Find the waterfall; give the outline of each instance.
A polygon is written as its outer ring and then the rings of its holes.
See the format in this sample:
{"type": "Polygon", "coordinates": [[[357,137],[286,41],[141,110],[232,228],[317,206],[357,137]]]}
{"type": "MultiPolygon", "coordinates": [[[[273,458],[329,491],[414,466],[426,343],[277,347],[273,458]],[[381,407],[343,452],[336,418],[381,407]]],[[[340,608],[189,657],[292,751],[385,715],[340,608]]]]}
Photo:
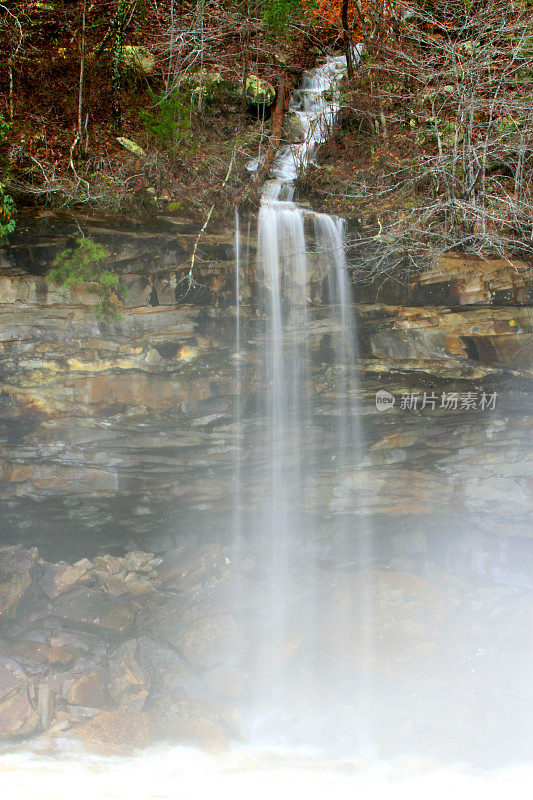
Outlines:
{"type": "MultiPolygon", "coordinates": [[[[284,719],[297,737],[299,724],[309,733],[311,710],[307,702],[326,673],[331,678],[325,690],[346,713],[354,729],[353,704],[371,694],[365,675],[343,667],[345,639],[355,640],[360,651],[368,655],[370,648],[370,588],[368,580],[358,586],[356,598],[352,587],[339,578],[338,597],[325,613],[322,600],[318,598],[320,523],[306,507],[306,499],[320,488],[322,465],[318,465],[315,418],[317,411],[312,385],[318,365],[312,355],[313,313],[311,284],[327,285],[336,391],[336,429],[330,470],[338,481],[329,503],[333,521],[328,530],[339,571],[352,561],[367,568],[370,555],[361,506],[351,507],[349,475],[361,460],[361,431],[359,426],[357,372],[357,343],[351,303],[351,287],[346,267],[343,219],[309,210],[294,200],[294,183],[299,171],[314,159],[318,145],[326,139],[339,108],[337,88],[346,65],[344,57],[337,57],[305,75],[290,104],[306,134],[304,142],[280,148],[263,191],[259,214],[256,276],[261,287],[259,309],[266,324],[258,342],[258,382],[263,381],[263,437],[265,466],[257,481],[263,488],[257,527],[265,587],[265,627],[260,633],[254,670],[262,675],[263,697],[257,698],[254,721],[255,733],[279,733],[284,719]],[[301,637],[307,654],[296,671],[284,663],[292,642],[301,637]],[[333,644],[324,650],[322,639],[324,625],[334,627],[333,644]],[[366,622],[361,630],[353,631],[354,603],[366,622]],[[354,537],[354,518],[358,533],[354,537]]],[[[359,724],[356,735],[360,743],[367,736],[359,724]]],[[[257,160],[248,167],[258,169],[257,160]]]]}
{"type": "Polygon", "coordinates": [[[240,227],[240,218],[238,209],[236,206],[235,214],[234,256],[235,260],[235,293],[236,313],[235,336],[235,350],[234,354],[235,364],[235,375],[237,390],[235,397],[235,427],[236,431],[235,440],[236,453],[235,464],[235,486],[233,507],[234,511],[234,537],[235,541],[234,556],[239,559],[241,552],[242,528],[242,509],[241,484],[242,454],[241,450],[242,444],[242,398],[241,337],[241,293],[240,272],[241,268],[240,259],[241,244],[240,227]]]}

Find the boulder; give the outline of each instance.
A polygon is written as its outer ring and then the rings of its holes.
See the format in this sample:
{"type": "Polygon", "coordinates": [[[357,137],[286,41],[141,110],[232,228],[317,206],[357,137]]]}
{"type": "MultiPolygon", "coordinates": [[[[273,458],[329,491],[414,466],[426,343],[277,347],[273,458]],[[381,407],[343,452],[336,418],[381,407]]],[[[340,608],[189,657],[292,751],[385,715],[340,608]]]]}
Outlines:
{"type": "Polygon", "coordinates": [[[218,697],[227,700],[237,700],[241,699],[247,695],[249,689],[247,680],[243,672],[240,670],[228,667],[219,667],[209,671],[205,677],[206,684],[212,693],[218,697]]]}
{"type": "Polygon", "coordinates": [[[218,750],[228,746],[228,739],[222,727],[207,717],[193,713],[169,715],[158,721],[158,733],[163,737],[184,745],[196,746],[206,750],[218,750]]]}
{"type": "Polygon", "coordinates": [[[146,747],[151,741],[151,726],[148,717],[143,713],[130,708],[125,708],[99,714],[77,729],[76,733],[87,743],[91,745],[104,747],[106,752],[112,747],[146,747]]]}
{"type": "Polygon", "coordinates": [[[37,694],[37,711],[41,729],[46,730],[50,725],[54,715],[54,705],[55,697],[50,685],[43,682],[38,685],[37,694]]]}
{"type": "Polygon", "coordinates": [[[262,79],[252,73],[246,80],[246,98],[249,106],[253,108],[261,108],[266,109],[272,106],[276,97],[276,90],[274,86],[267,81],[262,79]]]}
{"type": "Polygon", "coordinates": [[[36,675],[44,673],[49,667],[49,648],[45,641],[36,641],[30,638],[18,638],[7,642],[0,642],[0,657],[5,657],[12,658],[23,667],[24,671],[29,675],[36,675]]]}
{"type": "Polygon", "coordinates": [[[12,694],[13,690],[17,688],[21,682],[25,682],[25,675],[20,665],[14,660],[0,655],[0,703],[12,694]]]}
{"type": "Polygon", "coordinates": [[[61,691],[61,696],[65,698],[70,705],[92,708],[105,708],[109,703],[109,699],[106,691],[102,674],[100,670],[95,669],[91,669],[73,675],[67,678],[63,684],[61,691]]]}
{"type": "Polygon", "coordinates": [[[125,557],[124,563],[125,567],[128,571],[146,573],[151,571],[154,557],[154,554],[141,551],[135,551],[133,552],[129,552],[125,557]]]}
{"type": "Polygon", "coordinates": [[[139,662],[139,643],[133,639],[121,644],[109,659],[108,664],[108,691],[114,702],[121,703],[133,695],[145,691],[148,686],[148,677],[139,662]]]}
{"type": "Polygon", "coordinates": [[[147,77],[153,75],[156,64],[156,60],[153,54],[145,46],[125,45],[122,50],[121,59],[123,67],[134,76],[143,77],[147,77]]]}
{"type": "Polygon", "coordinates": [[[141,623],[147,634],[154,636],[168,647],[176,649],[193,669],[203,672],[217,666],[237,666],[241,659],[244,651],[244,642],[234,618],[230,614],[220,613],[206,604],[199,606],[195,597],[189,598],[178,596],[170,598],[162,605],[148,612],[141,623]]]}
{"type": "Polygon", "coordinates": [[[233,617],[227,613],[214,616],[207,616],[196,621],[186,630],[180,640],[180,648],[189,663],[197,669],[203,671],[219,665],[235,665],[242,659],[244,644],[242,637],[233,617]]]}
{"type": "Polygon", "coordinates": [[[13,659],[0,655],[0,740],[33,734],[39,726],[39,718],[35,707],[34,686],[27,678],[20,664],[13,659]]]}
{"type": "Polygon", "coordinates": [[[157,568],[158,581],[163,588],[177,588],[184,591],[206,581],[221,572],[225,565],[225,558],[221,546],[216,543],[212,543],[193,548],[183,548],[166,553],[157,568]]]}
{"type": "Polygon", "coordinates": [[[240,89],[239,85],[225,78],[217,70],[201,70],[197,72],[189,74],[187,78],[187,82],[192,89],[193,97],[199,105],[204,104],[210,106],[237,99],[240,89]]]}
{"type": "Polygon", "coordinates": [[[70,594],[59,598],[52,604],[51,614],[70,627],[91,630],[109,639],[114,639],[124,636],[132,626],[135,618],[135,613],[133,607],[127,600],[112,597],[108,594],[95,589],[80,589],[74,591],[70,594]]]}
{"type": "Polygon", "coordinates": [[[39,726],[39,717],[36,710],[30,701],[27,686],[23,684],[3,700],[0,700],[0,740],[29,735],[35,732],[39,726]]]}
{"type": "Polygon", "coordinates": [[[34,576],[38,555],[37,548],[26,550],[16,546],[0,547],[0,622],[9,619],[13,619],[20,615],[27,607],[33,598],[34,594],[34,576]]]}
{"type": "Polygon", "coordinates": [[[72,565],[66,563],[52,564],[47,567],[43,576],[40,581],[40,585],[46,595],[51,599],[55,599],[60,595],[70,590],[79,584],[88,582],[90,578],[90,573],[91,563],[85,559],[72,565]]]}
{"type": "Polygon", "coordinates": [[[124,567],[124,559],[107,554],[103,556],[98,556],[94,558],[93,563],[95,569],[101,571],[114,575],[120,572],[124,567]]]}
{"type": "Polygon", "coordinates": [[[284,115],[282,134],[284,141],[291,144],[297,144],[305,142],[308,134],[307,128],[299,114],[291,111],[284,115]]]}
{"type": "Polygon", "coordinates": [[[133,597],[141,597],[153,594],[157,591],[149,579],[144,575],[132,572],[125,577],[124,582],[124,587],[129,594],[133,597]]]}
{"type": "MultiPolygon", "coordinates": [[[[440,587],[413,573],[389,570],[361,572],[355,575],[333,574],[330,588],[319,613],[320,644],[323,651],[351,672],[370,668],[384,677],[393,678],[409,673],[414,667],[424,669],[438,648],[438,634],[449,613],[447,598],[440,587]],[[372,647],[370,652],[364,647],[368,636],[372,637],[372,647]],[[360,612],[362,602],[369,603],[369,609],[360,612]],[[339,638],[338,630],[344,630],[344,635],[339,638]]],[[[306,615],[303,606],[298,613],[306,615]]]]}
{"type": "Polygon", "coordinates": [[[125,576],[110,574],[106,572],[95,571],[94,574],[97,578],[106,592],[115,597],[119,597],[127,593],[128,591],[124,581],[125,576]]]}
{"type": "Polygon", "coordinates": [[[100,637],[92,633],[77,631],[55,631],[53,635],[49,639],[49,651],[48,656],[51,663],[64,664],[70,664],[72,661],[80,659],[93,659],[97,661],[101,659],[105,654],[107,650],[107,646],[100,637]]]}
{"type": "Polygon", "coordinates": [[[124,579],[124,587],[129,594],[133,597],[145,597],[150,594],[154,594],[158,591],[148,578],[144,575],[140,575],[135,572],[130,572],[124,579]]]}
{"type": "Polygon", "coordinates": [[[125,137],[120,136],[115,138],[118,144],[126,150],[139,158],[144,158],[146,154],[142,147],[132,140],[125,137]]]}
{"type": "Polygon", "coordinates": [[[159,643],[149,636],[141,635],[138,641],[139,648],[138,657],[142,666],[157,694],[168,697],[171,702],[182,701],[186,698],[204,697],[207,689],[204,684],[180,655],[173,650],[159,643]]]}

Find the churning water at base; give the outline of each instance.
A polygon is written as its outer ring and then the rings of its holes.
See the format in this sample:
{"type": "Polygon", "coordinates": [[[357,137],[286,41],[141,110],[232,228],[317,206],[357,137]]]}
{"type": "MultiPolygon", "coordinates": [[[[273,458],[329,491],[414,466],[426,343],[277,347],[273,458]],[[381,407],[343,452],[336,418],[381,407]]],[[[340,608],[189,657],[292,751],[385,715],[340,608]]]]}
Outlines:
{"type": "Polygon", "coordinates": [[[79,800],[194,800],[211,797],[223,800],[290,800],[301,798],[308,800],[353,800],[357,798],[378,798],[382,800],[448,800],[452,796],[458,800],[525,800],[531,796],[533,771],[531,767],[518,766],[484,772],[476,771],[458,764],[444,765],[427,759],[401,758],[388,762],[363,757],[339,761],[318,759],[312,751],[297,750],[238,748],[219,754],[179,747],[161,746],[125,757],[101,756],[61,742],[61,757],[57,758],[50,751],[16,752],[0,755],[0,790],[8,800],[26,800],[37,795],[40,800],[69,800],[74,796],[79,800]]]}

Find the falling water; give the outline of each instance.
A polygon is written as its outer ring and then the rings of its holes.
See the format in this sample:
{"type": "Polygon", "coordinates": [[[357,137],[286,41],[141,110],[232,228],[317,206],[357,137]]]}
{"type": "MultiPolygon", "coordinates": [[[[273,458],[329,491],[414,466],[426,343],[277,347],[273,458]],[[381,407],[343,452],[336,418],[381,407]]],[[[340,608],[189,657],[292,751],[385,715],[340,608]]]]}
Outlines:
{"type": "Polygon", "coordinates": [[[345,500],[347,477],[360,460],[361,442],[357,403],[357,351],[350,284],[346,268],[342,219],[313,212],[294,201],[294,182],[299,170],[315,158],[317,146],[327,138],[339,107],[337,86],[346,64],[341,56],[306,74],[291,102],[292,110],[299,118],[306,135],[302,143],[281,148],[263,190],[258,226],[257,278],[264,288],[261,310],[267,326],[260,346],[260,369],[266,383],[264,407],[265,437],[268,466],[264,476],[263,518],[259,535],[271,612],[258,653],[268,690],[262,699],[263,709],[256,716],[256,727],[274,733],[281,720],[298,735],[311,730],[313,713],[323,716],[323,695],[320,709],[310,709],[308,699],[318,690],[335,695],[338,702],[325,704],[347,711],[359,742],[369,734],[354,723],[353,704],[358,697],[371,695],[363,673],[355,681],[352,670],[342,668],[344,641],[353,637],[354,602],[365,623],[356,643],[362,657],[370,648],[370,586],[363,581],[355,598],[352,589],[340,586],[337,601],[326,616],[317,596],[317,548],[318,524],[306,510],[306,497],[320,486],[313,419],[317,411],[312,389],[316,367],[311,356],[312,316],[311,282],[326,280],[330,301],[332,340],[337,400],[335,450],[331,466],[339,482],[329,507],[335,518],[332,533],[339,575],[351,559],[368,568],[368,532],[363,529],[360,504],[356,551],[353,545],[353,520],[345,512],[354,510],[345,500]],[[304,672],[292,673],[283,664],[296,632],[303,635],[308,656],[304,672]],[[333,642],[324,653],[322,636],[324,624],[334,626],[333,642]]]}
{"type": "Polygon", "coordinates": [[[242,419],[241,388],[242,381],[241,366],[241,297],[240,274],[240,250],[241,246],[240,231],[240,220],[238,208],[235,207],[235,227],[234,244],[235,266],[235,295],[236,313],[235,336],[235,353],[234,351],[236,385],[238,389],[235,395],[235,425],[236,433],[235,437],[237,453],[235,460],[235,487],[233,508],[234,512],[235,547],[235,557],[239,557],[242,536],[241,481],[242,457],[241,449],[242,437],[242,419]]]}

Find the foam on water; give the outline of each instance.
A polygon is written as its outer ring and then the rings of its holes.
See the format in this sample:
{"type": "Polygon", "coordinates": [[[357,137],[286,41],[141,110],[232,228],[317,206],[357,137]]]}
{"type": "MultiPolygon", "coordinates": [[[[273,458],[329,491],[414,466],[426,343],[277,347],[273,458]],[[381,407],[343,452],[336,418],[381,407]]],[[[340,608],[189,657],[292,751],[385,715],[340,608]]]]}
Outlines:
{"type": "Polygon", "coordinates": [[[137,800],[202,800],[215,797],[219,800],[335,800],[354,800],[358,798],[376,798],[405,800],[493,800],[530,798],[533,781],[533,767],[520,765],[482,772],[457,764],[440,764],[427,759],[404,757],[387,762],[364,757],[340,760],[323,760],[312,751],[237,747],[225,753],[207,753],[193,748],[160,746],[127,756],[103,756],[88,752],[70,742],[58,741],[59,756],[48,744],[43,750],[17,750],[0,755],[0,791],[7,800],[27,800],[33,796],[43,800],[137,800]]]}

